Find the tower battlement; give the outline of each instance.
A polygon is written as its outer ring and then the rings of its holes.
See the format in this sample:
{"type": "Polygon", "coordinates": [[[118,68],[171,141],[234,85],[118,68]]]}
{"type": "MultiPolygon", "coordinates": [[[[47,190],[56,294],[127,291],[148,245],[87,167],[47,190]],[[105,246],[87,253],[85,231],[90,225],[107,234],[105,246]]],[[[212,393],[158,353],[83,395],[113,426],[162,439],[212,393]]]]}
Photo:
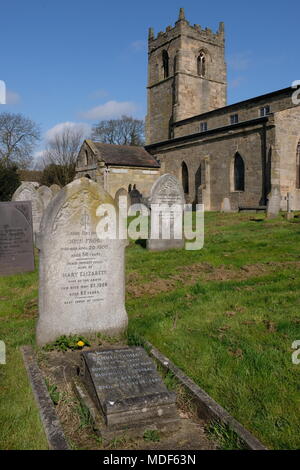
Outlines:
{"type": "Polygon", "coordinates": [[[224,56],[224,46],[225,42],[224,23],[220,22],[218,31],[214,32],[209,28],[203,29],[197,24],[191,25],[185,18],[184,11],[181,7],[178,19],[174,26],[167,26],[165,31],[161,31],[155,36],[153,28],[149,28],[148,37],[148,109],[146,121],[146,140],[148,144],[165,140],[173,137],[173,124],[179,121],[226,105],[226,91],[227,87],[226,66],[224,56]]]}
{"type": "Polygon", "coordinates": [[[158,32],[156,36],[152,27],[149,28],[148,36],[148,40],[149,48],[161,47],[165,41],[169,41],[172,36],[175,38],[178,34],[193,34],[196,38],[205,42],[211,42],[215,44],[219,44],[221,47],[224,43],[225,37],[224,26],[224,22],[220,22],[218,30],[214,32],[209,28],[204,29],[198,24],[191,25],[188,20],[185,19],[184,11],[182,7],[180,10],[179,17],[174,26],[170,25],[166,27],[165,31],[158,32]]]}

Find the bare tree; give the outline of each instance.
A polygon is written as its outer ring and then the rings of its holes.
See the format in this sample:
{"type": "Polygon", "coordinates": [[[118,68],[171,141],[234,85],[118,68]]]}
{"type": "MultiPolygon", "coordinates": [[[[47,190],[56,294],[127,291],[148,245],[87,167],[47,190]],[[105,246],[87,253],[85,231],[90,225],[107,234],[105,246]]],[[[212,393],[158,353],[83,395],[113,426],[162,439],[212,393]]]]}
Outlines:
{"type": "Polygon", "coordinates": [[[112,144],[125,145],[130,145],[139,146],[144,145],[144,124],[143,120],[140,120],[124,115],[119,119],[105,120],[101,121],[93,127],[92,134],[92,138],[96,141],[112,144]]]}
{"type": "Polygon", "coordinates": [[[20,168],[24,169],[28,168],[33,159],[32,153],[35,146],[40,137],[40,129],[33,121],[20,114],[16,114],[5,112],[0,114],[0,162],[2,165],[7,167],[12,164],[16,164],[20,168]]]}
{"type": "Polygon", "coordinates": [[[51,167],[51,173],[54,174],[55,178],[57,184],[64,185],[72,181],[75,175],[75,165],[79,150],[85,135],[85,130],[77,127],[73,128],[72,126],[66,127],[61,131],[59,131],[49,139],[43,158],[44,167],[51,167]]]}

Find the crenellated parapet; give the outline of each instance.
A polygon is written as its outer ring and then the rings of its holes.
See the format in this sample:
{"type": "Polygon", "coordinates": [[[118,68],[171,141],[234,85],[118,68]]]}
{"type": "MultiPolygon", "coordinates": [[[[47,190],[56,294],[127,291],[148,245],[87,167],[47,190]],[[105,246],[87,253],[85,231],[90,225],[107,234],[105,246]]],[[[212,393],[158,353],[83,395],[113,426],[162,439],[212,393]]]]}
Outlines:
{"type": "Polygon", "coordinates": [[[174,26],[168,25],[165,30],[155,35],[153,28],[149,28],[148,39],[148,109],[146,121],[146,136],[147,144],[172,138],[174,125],[176,122],[226,105],[226,92],[227,82],[225,56],[224,23],[220,22],[218,30],[214,32],[209,28],[204,29],[198,24],[191,25],[185,18],[184,11],[181,7],[178,18],[174,26]]]}
{"type": "Polygon", "coordinates": [[[166,42],[176,38],[180,34],[185,34],[190,36],[197,40],[221,46],[223,46],[225,37],[224,22],[220,22],[218,30],[214,32],[209,28],[204,29],[198,24],[191,25],[185,18],[184,11],[183,7],[180,10],[179,17],[174,26],[170,25],[166,27],[165,31],[161,31],[155,36],[153,28],[149,28],[148,42],[150,50],[155,49],[162,46],[166,42]]]}

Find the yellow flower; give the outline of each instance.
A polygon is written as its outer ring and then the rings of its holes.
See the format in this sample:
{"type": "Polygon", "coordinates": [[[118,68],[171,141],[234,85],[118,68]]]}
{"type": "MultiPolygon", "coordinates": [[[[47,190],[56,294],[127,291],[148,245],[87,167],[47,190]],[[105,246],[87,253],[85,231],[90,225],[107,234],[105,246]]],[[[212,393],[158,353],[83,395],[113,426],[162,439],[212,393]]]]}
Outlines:
{"type": "Polygon", "coordinates": [[[77,342],[77,345],[80,347],[82,347],[86,344],[84,342],[80,340],[80,341],[77,342]]]}

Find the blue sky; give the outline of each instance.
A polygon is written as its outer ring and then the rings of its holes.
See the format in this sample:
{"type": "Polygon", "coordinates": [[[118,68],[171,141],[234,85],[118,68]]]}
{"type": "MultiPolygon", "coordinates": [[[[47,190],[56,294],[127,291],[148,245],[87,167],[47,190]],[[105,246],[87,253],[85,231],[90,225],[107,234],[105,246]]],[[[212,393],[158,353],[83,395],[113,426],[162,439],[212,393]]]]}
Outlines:
{"type": "MultiPolygon", "coordinates": [[[[114,117],[126,113],[142,119],[146,112],[147,42],[148,27],[152,26],[156,33],[177,20],[179,8],[184,6],[186,17],[191,24],[198,23],[202,26],[217,30],[219,21],[225,21],[226,45],[226,58],[228,66],[228,104],[288,86],[295,80],[300,79],[298,43],[300,2],[295,0],[280,2],[256,0],[244,2],[232,0],[193,1],[187,0],[154,0],[147,2],[132,0],[125,1],[81,0],[3,0],[0,5],[0,80],[5,80],[8,91],[8,104],[0,106],[0,111],[21,112],[40,124],[44,138],[53,132],[53,128],[62,126],[64,122],[85,123],[87,128],[99,119],[114,117]]],[[[41,141],[38,151],[44,147],[46,141],[41,141]]]]}

